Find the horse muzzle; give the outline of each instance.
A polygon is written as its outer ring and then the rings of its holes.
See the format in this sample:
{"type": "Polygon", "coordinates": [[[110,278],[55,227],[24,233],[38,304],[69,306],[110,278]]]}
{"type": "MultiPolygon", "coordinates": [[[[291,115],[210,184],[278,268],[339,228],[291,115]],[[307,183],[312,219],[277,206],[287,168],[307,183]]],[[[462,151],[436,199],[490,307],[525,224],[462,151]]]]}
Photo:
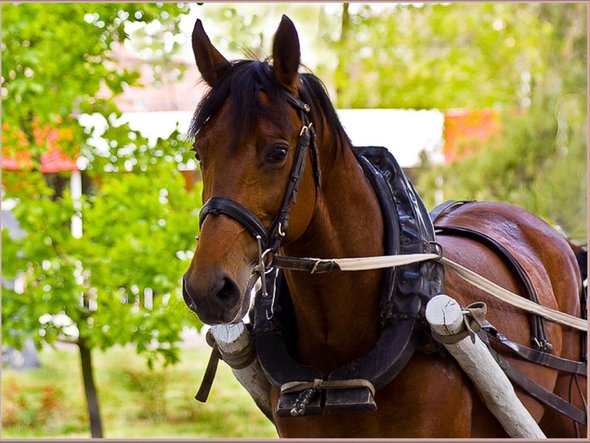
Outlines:
{"type": "Polygon", "coordinates": [[[203,278],[195,278],[191,276],[189,271],[184,275],[182,281],[182,291],[184,300],[190,310],[196,313],[202,322],[209,325],[232,323],[238,322],[246,313],[249,305],[249,301],[236,282],[228,275],[219,269],[215,269],[210,275],[203,278]]]}

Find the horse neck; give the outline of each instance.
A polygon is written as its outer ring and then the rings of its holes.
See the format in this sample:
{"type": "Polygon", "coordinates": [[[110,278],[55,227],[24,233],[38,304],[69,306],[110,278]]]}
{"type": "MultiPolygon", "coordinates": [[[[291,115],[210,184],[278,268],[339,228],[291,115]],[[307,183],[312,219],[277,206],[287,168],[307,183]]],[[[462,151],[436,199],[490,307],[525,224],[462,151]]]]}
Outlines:
{"type": "MultiPolygon", "coordinates": [[[[285,273],[292,296],[298,330],[298,344],[301,361],[328,372],[366,353],[377,340],[379,331],[379,318],[378,313],[381,271],[356,271],[315,275],[291,272],[285,273]]],[[[350,147],[343,141],[338,143],[339,149],[329,153],[326,147],[327,141],[319,137],[319,144],[322,167],[322,185],[316,196],[316,208],[310,224],[302,237],[285,248],[286,255],[334,258],[383,255],[383,225],[381,212],[376,195],[366,178],[350,147]]]]}

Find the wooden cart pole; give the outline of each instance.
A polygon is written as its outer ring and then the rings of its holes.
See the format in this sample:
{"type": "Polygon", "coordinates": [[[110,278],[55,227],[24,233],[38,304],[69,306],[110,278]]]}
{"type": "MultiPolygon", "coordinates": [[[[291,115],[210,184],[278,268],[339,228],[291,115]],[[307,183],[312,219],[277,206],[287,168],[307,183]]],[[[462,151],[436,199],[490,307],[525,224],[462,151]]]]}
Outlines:
{"type": "MultiPolygon", "coordinates": [[[[476,335],[474,344],[472,338],[468,336],[454,343],[442,343],[445,347],[456,360],[464,371],[474,383],[478,392],[488,408],[498,420],[508,434],[514,438],[546,438],[536,422],[518,398],[511,383],[494,359],[484,343],[476,335]]],[[[466,330],[463,311],[455,300],[445,295],[438,295],[430,300],[426,309],[426,318],[436,335],[452,337],[466,330]]]]}
{"type": "Polygon", "coordinates": [[[253,343],[253,339],[250,332],[246,327],[244,323],[242,322],[235,324],[224,324],[211,327],[211,333],[214,338],[223,359],[230,367],[234,375],[239,382],[248,392],[254,400],[257,405],[268,418],[272,420],[272,416],[270,400],[270,393],[271,387],[255,354],[253,343]]]}

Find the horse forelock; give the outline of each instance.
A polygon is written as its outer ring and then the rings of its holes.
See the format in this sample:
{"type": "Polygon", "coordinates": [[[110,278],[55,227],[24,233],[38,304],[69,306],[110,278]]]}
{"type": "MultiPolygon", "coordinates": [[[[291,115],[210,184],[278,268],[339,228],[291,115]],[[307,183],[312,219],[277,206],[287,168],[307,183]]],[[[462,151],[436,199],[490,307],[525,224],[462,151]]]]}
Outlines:
{"type": "MultiPolygon", "coordinates": [[[[272,68],[268,61],[240,60],[231,62],[231,66],[215,86],[211,88],[199,104],[191,120],[188,134],[191,139],[195,139],[202,128],[215,117],[227,100],[231,100],[232,105],[229,111],[229,121],[226,126],[231,129],[230,141],[234,147],[241,146],[255,129],[258,117],[273,121],[279,124],[286,124],[287,113],[285,111],[288,105],[284,97],[286,91],[272,75],[272,68]],[[264,91],[268,99],[270,106],[261,102],[258,96],[258,91],[264,91]]],[[[325,87],[321,80],[311,73],[305,73],[300,75],[301,80],[298,92],[302,100],[308,103],[311,108],[310,120],[318,127],[318,123],[322,114],[333,135],[333,143],[337,145],[337,139],[350,143],[331,102],[325,87]]]]}
{"type": "Polygon", "coordinates": [[[232,105],[229,111],[229,119],[226,123],[230,129],[231,143],[235,146],[240,146],[255,129],[258,116],[275,121],[285,118],[285,113],[278,109],[268,107],[259,100],[257,93],[261,90],[265,92],[271,103],[281,103],[281,98],[283,93],[280,85],[272,76],[271,67],[267,61],[239,60],[233,62],[228,70],[221,78],[218,84],[211,88],[199,104],[192,118],[188,134],[192,139],[196,138],[200,130],[215,117],[226,102],[230,100],[232,105]]]}

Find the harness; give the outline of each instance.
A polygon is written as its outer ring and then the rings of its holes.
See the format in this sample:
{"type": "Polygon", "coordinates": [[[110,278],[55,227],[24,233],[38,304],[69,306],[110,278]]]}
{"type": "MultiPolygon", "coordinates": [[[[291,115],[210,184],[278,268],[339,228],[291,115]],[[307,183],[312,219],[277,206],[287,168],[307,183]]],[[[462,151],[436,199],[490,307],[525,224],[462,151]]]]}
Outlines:
{"type": "MultiPolygon", "coordinates": [[[[381,333],[377,343],[366,355],[328,374],[323,374],[319,369],[299,363],[292,356],[293,330],[289,291],[283,269],[308,271],[314,273],[328,272],[340,269],[334,261],[281,256],[277,254],[288,229],[291,204],[295,202],[308,151],[311,155],[315,185],[318,189],[321,179],[315,129],[308,116],[311,107],[291,94],[284,91],[286,100],[298,111],[302,126],[297,142],[295,156],[282,205],[268,229],[256,214],[238,202],[225,197],[212,197],[203,205],[200,215],[200,226],[208,215],[222,214],[232,218],[246,228],[257,241],[259,257],[248,286],[249,293],[257,280],[261,280],[261,288],[257,291],[254,307],[254,340],[258,359],[269,382],[280,390],[277,412],[278,416],[298,416],[337,412],[373,411],[377,408],[374,398],[375,391],[393,380],[405,366],[416,350],[432,343],[424,322],[424,308],[430,298],[442,292],[444,281],[443,265],[433,260],[384,269],[380,303],[381,333]]],[[[435,209],[430,216],[409,179],[389,151],[380,147],[355,147],[354,152],[377,196],[384,216],[385,250],[386,255],[427,254],[443,255],[435,239],[435,230],[431,220],[458,204],[454,203],[435,209]]],[[[511,342],[489,326],[485,331],[491,340],[531,361],[576,374],[585,374],[587,365],[552,356],[511,342]]],[[[533,322],[533,340],[542,351],[550,351],[541,319],[535,316],[533,322]]],[[[512,259],[511,263],[531,300],[538,301],[533,286],[516,260],[512,259]]],[[[490,238],[480,235],[477,239],[503,255],[512,256],[490,238]]],[[[478,233],[445,226],[442,234],[474,236],[478,233]]],[[[517,384],[529,386],[515,370],[511,379],[517,384]]],[[[573,413],[578,421],[585,422],[585,416],[573,413]]],[[[510,367],[507,363],[501,365],[505,371],[510,367]]]]}
{"type": "MultiPolygon", "coordinates": [[[[313,413],[377,409],[373,397],[374,391],[390,382],[403,368],[413,354],[418,344],[420,329],[417,324],[428,299],[441,291],[443,283],[443,269],[437,262],[427,262],[384,270],[380,309],[383,328],[380,338],[374,348],[365,356],[326,375],[317,369],[299,364],[291,356],[283,334],[287,316],[279,314],[288,310],[289,296],[282,269],[306,269],[310,264],[304,259],[275,256],[288,230],[290,206],[295,200],[308,151],[311,150],[315,184],[319,188],[320,180],[319,160],[314,127],[308,116],[310,106],[285,91],[285,98],[298,112],[303,126],[298,138],[294,161],[282,204],[276,217],[268,230],[256,214],[241,204],[226,197],[212,197],[201,207],[200,224],[210,215],[227,215],[243,225],[257,240],[259,258],[248,288],[249,291],[259,277],[262,284],[255,303],[254,326],[255,344],[259,360],[270,382],[282,390],[278,408],[278,415],[308,415],[313,413]],[[381,355],[388,355],[388,361],[380,365],[374,365],[381,355]]],[[[427,211],[408,178],[392,156],[384,147],[355,148],[355,154],[378,197],[385,218],[386,254],[430,253],[440,250],[434,240],[434,231],[427,211]]],[[[324,272],[334,270],[333,264],[315,264],[311,272],[324,272]]]]}
{"type": "MultiPolygon", "coordinates": [[[[255,298],[254,334],[258,358],[269,381],[282,391],[276,411],[281,416],[376,410],[373,392],[392,381],[405,366],[416,350],[427,337],[423,323],[423,311],[428,300],[443,289],[443,267],[433,260],[394,268],[384,269],[380,300],[381,334],[375,346],[364,356],[339,368],[330,374],[323,374],[317,368],[301,365],[292,358],[293,350],[289,349],[290,335],[290,295],[282,270],[278,272],[276,283],[272,288],[272,296],[255,298]]],[[[384,216],[385,252],[390,255],[439,252],[439,247],[434,241],[434,231],[426,210],[406,175],[390,153],[382,147],[354,147],[355,154],[377,195],[384,216]]],[[[313,265],[316,272],[327,272],[335,265],[306,259],[276,256],[271,265],[285,269],[308,269],[313,265]]]]}
{"type": "MultiPolygon", "coordinates": [[[[535,303],[540,304],[539,298],[536,290],[527,272],[516,258],[500,243],[491,237],[481,232],[461,226],[435,225],[436,232],[440,235],[464,237],[479,242],[487,247],[503,259],[513,272],[520,287],[522,295],[535,303]]],[[[548,340],[544,321],[540,316],[533,315],[530,317],[531,323],[531,341],[536,348],[544,352],[550,353],[552,350],[552,345],[548,340]]],[[[456,200],[451,200],[438,206],[431,211],[431,217],[434,223],[443,215],[456,209],[474,201],[456,200]]]]}
{"type": "Polygon", "coordinates": [[[320,184],[320,174],[318,150],[315,138],[315,129],[308,116],[311,107],[305,103],[286,91],[284,96],[290,104],[297,109],[303,126],[298,137],[294,161],[281,208],[268,230],[258,216],[241,204],[226,197],[212,197],[204,204],[200,212],[199,221],[201,227],[208,215],[216,215],[223,214],[234,219],[248,230],[255,238],[259,238],[264,257],[272,252],[273,254],[277,252],[286,234],[289,224],[290,205],[295,202],[300,180],[302,176],[308,151],[310,147],[314,172],[314,178],[317,188],[320,184]]]}

